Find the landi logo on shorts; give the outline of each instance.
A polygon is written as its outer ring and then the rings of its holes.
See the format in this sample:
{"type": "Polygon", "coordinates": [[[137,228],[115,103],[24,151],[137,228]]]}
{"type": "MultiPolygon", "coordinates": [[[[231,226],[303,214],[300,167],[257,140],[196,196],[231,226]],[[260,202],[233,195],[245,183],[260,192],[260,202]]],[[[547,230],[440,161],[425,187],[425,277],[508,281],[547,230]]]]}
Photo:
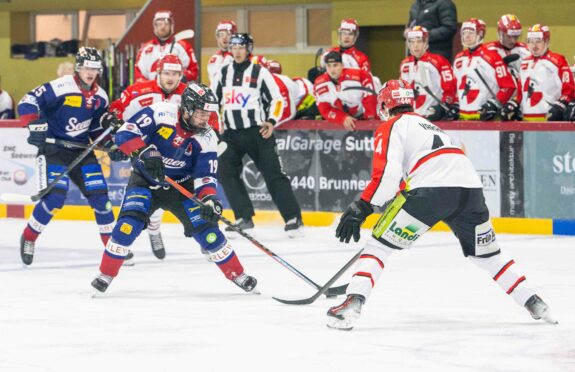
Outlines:
{"type": "Polygon", "coordinates": [[[415,233],[420,229],[417,225],[411,224],[407,226],[402,228],[397,226],[396,222],[394,221],[389,228],[389,231],[393,232],[394,234],[403,239],[405,239],[409,241],[413,241],[417,240],[420,236],[420,235],[415,233]]]}

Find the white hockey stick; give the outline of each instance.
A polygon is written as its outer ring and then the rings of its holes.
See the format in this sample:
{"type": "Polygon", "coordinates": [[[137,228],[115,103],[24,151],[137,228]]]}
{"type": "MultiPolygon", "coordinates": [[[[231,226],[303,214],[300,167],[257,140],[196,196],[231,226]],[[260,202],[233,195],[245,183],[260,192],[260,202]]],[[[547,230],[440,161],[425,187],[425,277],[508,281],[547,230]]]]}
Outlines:
{"type": "Polygon", "coordinates": [[[193,38],[195,34],[194,30],[190,29],[186,29],[177,33],[174,37],[174,39],[171,44],[169,53],[172,53],[175,43],[180,41],[182,40],[189,39],[193,38]]]}

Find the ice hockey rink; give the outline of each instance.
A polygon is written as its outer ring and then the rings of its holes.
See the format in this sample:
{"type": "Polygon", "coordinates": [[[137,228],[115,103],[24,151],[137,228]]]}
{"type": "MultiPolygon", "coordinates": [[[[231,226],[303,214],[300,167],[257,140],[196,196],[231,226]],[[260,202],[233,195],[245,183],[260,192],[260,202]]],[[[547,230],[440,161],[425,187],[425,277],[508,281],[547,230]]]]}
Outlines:
{"type": "MultiPolygon", "coordinates": [[[[295,299],[309,297],[315,290],[241,237],[232,241],[247,271],[258,278],[261,295],[247,294],[226,280],[215,265],[206,261],[194,241],[184,238],[180,225],[164,224],[163,232],[168,254],[163,262],[153,257],[145,233],[135,243],[136,266],[123,268],[104,297],[94,298],[90,282],[97,273],[103,248],[94,222],[53,221],[38,241],[34,264],[24,269],[19,259],[18,240],[25,221],[15,219],[0,221],[0,372],[45,371],[377,371],[575,371],[575,290],[575,237],[511,235],[498,235],[502,250],[522,265],[530,283],[550,306],[560,325],[555,326],[532,320],[526,310],[517,306],[487,275],[462,256],[456,239],[449,233],[428,233],[411,251],[399,253],[392,257],[353,332],[332,331],[326,327],[326,310],[342,300],[321,298],[309,306],[290,306],[277,303],[270,296],[295,299]]],[[[306,238],[287,241],[280,226],[256,229],[254,235],[276,253],[318,283],[324,284],[360,247],[361,243],[345,245],[333,238],[333,228],[306,228],[306,238]]],[[[370,232],[363,230],[362,242],[370,232]]]]}

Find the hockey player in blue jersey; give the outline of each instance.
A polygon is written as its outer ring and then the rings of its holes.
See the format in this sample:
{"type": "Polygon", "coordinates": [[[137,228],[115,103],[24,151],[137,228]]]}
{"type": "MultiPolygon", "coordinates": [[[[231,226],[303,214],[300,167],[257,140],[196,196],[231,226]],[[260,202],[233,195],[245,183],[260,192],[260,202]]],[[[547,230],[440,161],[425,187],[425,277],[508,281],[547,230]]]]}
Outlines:
{"type": "Polygon", "coordinates": [[[215,263],[227,278],[247,292],[254,291],[257,282],[255,278],[246,274],[236,254],[217,225],[222,206],[216,195],[217,151],[217,136],[208,124],[211,113],[218,110],[217,100],[213,92],[206,85],[190,83],[183,92],[180,105],[166,102],[158,102],[139,111],[120,127],[115,136],[115,141],[121,151],[131,156],[133,170],[126,189],[120,213],[114,229],[103,254],[99,274],[92,282],[92,286],[103,293],[117,274],[133,242],[146,226],[150,215],[159,208],[172,212],[184,226],[185,237],[193,237],[209,260],[215,263]],[[165,182],[167,175],[202,200],[203,205],[198,205],[165,182]]]}
{"type": "MultiPolygon", "coordinates": [[[[76,56],[75,74],[62,77],[39,86],[25,95],[18,105],[18,112],[22,121],[28,124],[30,131],[28,142],[38,147],[38,168],[40,189],[43,189],[65,170],[69,164],[84,150],[46,142],[46,138],[69,141],[82,145],[86,145],[104,131],[104,126],[109,125],[109,114],[105,114],[108,106],[108,97],[104,90],[96,83],[102,68],[102,60],[96,48],[81,47],[76,56]]],[[[21,258],[25,265],[30,265],[33,260],[35,242],[57,211],[64,205],[70,180],[77,185],[93,209],[103,243],[107,243],[114,225],[114,219],[106,182],[101,166],[92,152],[76,167],[60,180],[57,185],[37,203],[21,236],[20,247],[21,258]]]]}

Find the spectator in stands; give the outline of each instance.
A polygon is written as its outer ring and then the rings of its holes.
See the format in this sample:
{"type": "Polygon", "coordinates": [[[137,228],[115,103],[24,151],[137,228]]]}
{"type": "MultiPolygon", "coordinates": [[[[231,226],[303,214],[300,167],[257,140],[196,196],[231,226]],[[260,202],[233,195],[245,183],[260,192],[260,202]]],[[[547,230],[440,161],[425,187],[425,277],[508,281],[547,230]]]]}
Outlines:
{"type": "Polygon", "coordinates": [[[411,55],[400,64],[400,78],[408,82],[415,93],[415,112],[425,117],[430,121],[453,120],[459,117],[459,107],[456,94],[457,86],[450,63],[443,56],[428,52],[428,43],[429,33],[424,27],[414,26],[407,33],[406,39],[411,55]]]}
{"type": "Polygon", "coordinates": [[[350,131],[355,129],[357,119],[373,120],[376,116],[376,107],[377,103],[373,81],[371,74],[361,69],[348,68],[344,68],[341,53],[334,51],[330,51],[324,58],[327,72],[319,76],[316,80],[314,86],[314,93],[319,111],[324,119],[344,126],[344,128],[350,131]]]}
{"type": "Polygon", "coordinates": [[[75,71],[75,69],[74,64],[68,61],[67,62],[63,62],[59,64],[57,71],[57,75],[58,77],[62,77],[66,75],[73,75],[75,71]]]}
{"type": "Polygon", "coordinates": [[[158,62],[165,54],[175,54],[180,60],[184,68],[184,81],[196,81],[198,77],[198,66],[194,51],[190,44],[185,40],[175,41],[174,36],[174,18],[172,12],[168,10],[162,10],[155,13],[153,20],[154,33],[156,37],[144,44],[138,53],[135,63],[135,82],[141,82],[147,80],[152,80],[156,78],[158,62]]]}
{"type": "Polygon", "coordinates": [[[453,38],[457,31],[457,12],[456,7],[452,0],[416,0],[411,7],[409,15],[409,21],[405,31],[416,25],[424,27],[429,31],[429,52],[441,55],[452,62],[453,52],[453,38]]]}
{"type": "Polygon", "coordinates": [[[528,29],[527,40],[528,47],[531,54],[523,62],[521,70],[522,91],[521,108],[524,120],[533,121],[561,121],[565,119],[573,120],[572,104],[567,111],[567,106],[574,100],[575,86],[573,76],[565,56],[549,51],[550,37],[550,31],[548,25],[536,24],[528,29]]]}
{"type": "Polygon", "coordinates": [[[11,96],[8,92],[2,89],[2,83],[0,75],[0,120],[9,119],[15,119],[15,112],[14,101],[11,96]]]}
{"type": "Polygon", "coordinates": [[[481,120],[485,121],[494,120],[499,116],[501,108],[506,104],[516,91],[515,83],[507,67],[499,54],[486,48],[483,43],[486,29],[485,22],[479,19],[472,18],[462,24],[461,31],[462,44],[466,49],[456,56],[453,68],[454,74],[457,80],[457,91],[460,108],[460,118],[464,120],[481,120]]]}

